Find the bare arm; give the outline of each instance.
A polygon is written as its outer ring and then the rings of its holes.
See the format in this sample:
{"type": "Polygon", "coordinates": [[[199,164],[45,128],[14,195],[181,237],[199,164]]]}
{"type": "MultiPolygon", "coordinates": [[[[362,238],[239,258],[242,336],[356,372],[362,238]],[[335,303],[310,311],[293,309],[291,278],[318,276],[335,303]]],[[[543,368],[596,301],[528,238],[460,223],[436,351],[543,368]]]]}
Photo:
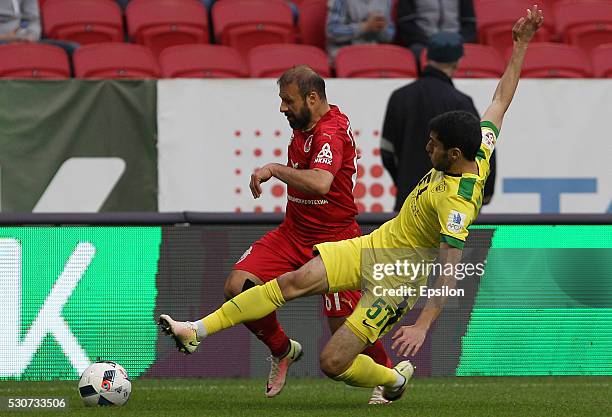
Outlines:
{"type": "MultiPolygon", "coordinates": [[[[410,326],[402,326],[393,336],[394,341],[392,345],[392,349],[396,350],[397,355],[402,355],[406,356],[409,354],[415,355],[423,344],[427,333],[432,324],[440,314],[446,302],[447,296],[437,296],[428,298],[424,308],[421,312],[414,325],[410,326]]],[[[462,256],[462,250],[452,247],[446,243],[441,243],[440,248],[441,252],[438,261],[443,265],[451,264],[453,272],[456,264],[460,263],[462,256]]],[[[453,290],[456,286],[456,280],[453,275],[442,275],[438,276],[433,287],[437,289],[445,287],[453,290]]],[[[442,268],[443,271],[448,268],[442,268]]]]}
{"type": "Polygon", "coordinates": [[[500,130],[504,115],[508,109],[512,100],[518,85],[522,66],[528,45],[537,30],[543,24],[543,16],[542,12],[535,4],[527,13],[526,17],[521,17],[514,26],[512,32],[514,42],[512,54],[510,60],[506,69],[496,88],[491,104],[483,115],[482,120],[490,121],[500,130]]]}
{"type": "Polygon", "coordinates": [[[250,188],[254,198],[258,198],[262,195],[261,183],[268,181],[271,177],[275,177],[291,187],[306,193],[323,196],[328,193],[334,178],[333,174],[328,171],[319,168],[298,170],[287,166],[275,163],[265,165],[263,168],[257,170],[251,175],[250,188]]]}

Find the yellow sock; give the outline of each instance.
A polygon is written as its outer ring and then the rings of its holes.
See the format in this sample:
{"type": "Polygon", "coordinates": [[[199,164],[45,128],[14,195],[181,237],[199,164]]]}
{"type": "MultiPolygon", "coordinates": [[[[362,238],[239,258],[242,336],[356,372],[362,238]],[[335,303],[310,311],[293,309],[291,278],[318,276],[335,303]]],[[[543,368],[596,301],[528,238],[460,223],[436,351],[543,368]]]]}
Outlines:
{"type": "Polygon", "coordinates": [[[392,385],[396,383],[398,376],[397,371],[375,363],[373,359],[363,354],[359,354],[348,369],[343,373],[333,378],[333,379],[344,382],[348,385],[360,387],[375,387],[379,385],[392,385]]]}
{"type": "Polygon", "coordinates": [[[275,279],[260,286],[256,286],[238,295],[226,302],[216,311],[201,319],[207,336],[222,330],[244,322],[252,321],[266,316],[286,303],[276,279],[275,279]]]}

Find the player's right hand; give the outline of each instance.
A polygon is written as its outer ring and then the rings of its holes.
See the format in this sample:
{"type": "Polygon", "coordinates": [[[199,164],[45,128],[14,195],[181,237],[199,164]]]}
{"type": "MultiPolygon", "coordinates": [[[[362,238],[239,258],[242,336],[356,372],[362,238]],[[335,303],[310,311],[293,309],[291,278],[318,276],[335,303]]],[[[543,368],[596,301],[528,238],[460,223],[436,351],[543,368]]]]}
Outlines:
{"type": "Polygon", "coordinates": [[[538,29],[542,26],[544,17],[542,12],[536,4],[532,8],[527,10],[527,14],[525,17],[521,17],[515,24],[512,30],[512,33],[514,42],[527,43],[531,40],[538,29]]]}
{"type": "Polygon", "coordinates": [[[393,341],[392,348],[396,352],[397,356],[408,356],[410,353],[413,357],[417,353],[424,342],[428,330],[416,325],[412,325],[410,326],[401,326],[392,337],[393,341]]]}
{"type": "Polygon", "coordinates": [[[268,181],[272,176],[272,172],[268,164],[263,167],[255,170],[251,176],[250,183],[250,189],[254,198],[256,199],[260,197],[262,193],[261,183],[268,181]]]}

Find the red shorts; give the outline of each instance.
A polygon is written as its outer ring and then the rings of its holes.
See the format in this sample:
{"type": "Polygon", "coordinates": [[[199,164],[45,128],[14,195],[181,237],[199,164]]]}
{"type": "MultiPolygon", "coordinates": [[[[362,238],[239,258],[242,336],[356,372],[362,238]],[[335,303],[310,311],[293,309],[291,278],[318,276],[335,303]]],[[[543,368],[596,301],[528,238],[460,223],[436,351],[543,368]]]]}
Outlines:
{"type": "MultiPolygon", "coordinates": [[[[312,245],[304,245],[291,238],[292,234],[290,229],[282,225],[268,233],[250,247],[245,252],[232,268],[236,270],[243,270],[256,276],[265,283],[285,273],[298,269],[314,257],[312,245]]],[[[324,312],[327,317],[345,317],[350,315],[356,307],[361,295],[360,291],[344,291],[337,293],[323,295],[324,303],[324,312]]],[[[328,239],[328,241],[337,241],[351,238],[362,235],[359,228],[357,224],[328,239]]]]}

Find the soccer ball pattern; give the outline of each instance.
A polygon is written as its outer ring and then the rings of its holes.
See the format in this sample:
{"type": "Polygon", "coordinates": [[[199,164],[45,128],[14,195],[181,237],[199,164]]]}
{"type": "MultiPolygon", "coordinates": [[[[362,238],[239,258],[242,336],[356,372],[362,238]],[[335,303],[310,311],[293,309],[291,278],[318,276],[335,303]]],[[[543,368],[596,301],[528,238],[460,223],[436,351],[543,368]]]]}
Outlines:
{"type": "Polygon", "coordinates": [[[90,365],[83,373],[79,381],[78,388],[79,394],[86,406],[124,405],[128,400],[131,393],[131,382],[125,369],[120,365],[111,361],[101,361],[90,365]]]}

